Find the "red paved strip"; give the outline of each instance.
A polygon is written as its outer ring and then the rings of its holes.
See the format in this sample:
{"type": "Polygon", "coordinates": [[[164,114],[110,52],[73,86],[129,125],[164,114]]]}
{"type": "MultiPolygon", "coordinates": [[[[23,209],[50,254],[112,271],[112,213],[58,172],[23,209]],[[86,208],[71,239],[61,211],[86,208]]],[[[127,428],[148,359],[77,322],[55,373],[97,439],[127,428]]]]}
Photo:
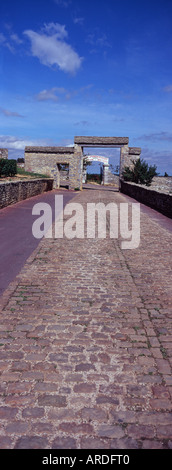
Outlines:
{"type": "MultiPolygon", "coordinates": [[[[172,449],[172,381],[171,377],[172,355],[172,298],[171,233],[142,211],[141,216],[141,242],[139,248],[132,250],[121,250],[121,239],[101,239],[43,239],[14,281],[4,293],[1,315],[0,344],[0,360],[1,382],[0,413],[2,425],[0,436],[0,448],[31,449],[35,448],[48,449],[172,449]]],[[[113,202],[117,203],[129,201],[124,195],[106,191],[89,191],[79,192],[72,202],[81,203],[85,211],[87,202],[113,202]]]]}
{"type": "Polygon", "coordinates": [[[0,210],[0,296],[9,284],[17,275],[29,256],[38,245],[40,241],[32,236],[32,226],[33,222],[38,216],[33,217],[32,212],[33,205],[39,202],[47,202],[52,208],[53,219],[54,221],[54,216],[55,194],[63,194],[64,206],[68,202],[75,196],[75,192],[71,191],[51,191],[20,202],[0,210]]]}

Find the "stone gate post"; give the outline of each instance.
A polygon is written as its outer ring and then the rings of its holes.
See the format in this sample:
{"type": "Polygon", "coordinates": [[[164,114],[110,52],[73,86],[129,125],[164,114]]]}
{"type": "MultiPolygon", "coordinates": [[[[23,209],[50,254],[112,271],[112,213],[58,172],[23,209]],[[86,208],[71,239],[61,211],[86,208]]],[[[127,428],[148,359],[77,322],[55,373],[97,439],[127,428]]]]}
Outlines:
{"type": "Polygon", "coordinates": [[[78,189],[82,190],[82,186],[83,168],[83,149],[80,145],[76,144],[74,146],[74,158],[71,164],[71,188],[74,189],[78,188],[78,189]]]}
{"type": "Polygon", "coordinates": [[[107,185],[108,183],[108,178],[109,168],[109,164],[103,164],[103,185],[107,185]]]}

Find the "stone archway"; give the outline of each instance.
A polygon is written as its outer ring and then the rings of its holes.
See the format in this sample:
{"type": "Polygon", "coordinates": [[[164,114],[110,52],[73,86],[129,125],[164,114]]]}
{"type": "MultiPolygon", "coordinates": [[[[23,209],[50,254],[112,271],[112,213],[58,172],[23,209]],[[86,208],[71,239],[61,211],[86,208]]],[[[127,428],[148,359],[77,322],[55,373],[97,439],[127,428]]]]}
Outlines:
{"type": "MultiPolygon", "coordinates": [[[[83,157],[87,159],[85,160],[88,162],[99,162],[103,164],[103,174],[102,181],[104,185],[105,173],[105,168],[108,167],[109,167],[109,158],[107,157],[96,155],[87,155],[83,157]]],[[[83,163],[83,175],[82,182],[84,183],[86,182],[87,170],[86,164],[83,163]]]]}

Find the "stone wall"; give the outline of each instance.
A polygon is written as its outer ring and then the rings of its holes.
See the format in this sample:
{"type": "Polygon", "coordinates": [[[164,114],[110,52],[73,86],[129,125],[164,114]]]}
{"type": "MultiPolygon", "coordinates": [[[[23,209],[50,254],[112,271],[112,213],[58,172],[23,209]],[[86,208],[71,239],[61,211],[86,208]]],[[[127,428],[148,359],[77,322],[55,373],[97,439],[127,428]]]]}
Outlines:
{"type": "Polygon", "coordinates": [[[77,146],[73,147],[25,147],[25,171],[31,171],[36,173],[40,173],[46,174],[54,179],[54,188],[58,188],[60,185],[60,172],[57,164],[64,163],[69,164],[69,189],[75,189],[77,188],[82,189],[82,166],[81,151],[80,147],[77,146]]]}
{"type": "Polygon", "coordinates": [[[172,176],[170,177],[171,176],[166,177],[162,176],[157,176],[155,177],[154,177],[151,183],[151,185],[150,189],[154,189],[154,190],[169,194],[171,193],[172,195],[172,176]]]}
{"type": "Polygon", "coordinates": [[[51,179],[32,179],[34,180],[20,181],[12,182],[0,183],[0,208],[2,208],[12,204],[14,204],[20,201],[53,189],[53,180],[51,179]]]}
{"type": "MultiPolygon", "coordinates": [[[[54,188],[60,188],[60,177],[59,164],[64,163],[69,164],[69,189],[82,189],[83,171],[83,151],[84,147],[97,147],[110,148],[121,147],[120,160],[120,176],[121,178],[124,166],[133,166],[132,160],[135,160],[140,157],[141,149],[137,147],[128,147],[129,137],[107,137],[85,136],[74,136],[74,147],[25,147],[25,170],[35,172],[44,173],[54,178],[54,188]]],[[[104,168],[104,184],[108,184],[107,175],[108,168],[104,168]]]]}
{"type": "Polygon", "coordinates": [[[171,218],[172,218],[172,194],[165,193],[157,191],[148,187],[143,186],[132,183],[125,182],[121,180],[121,192],[124,193],[140,202],[149,206],[154,209],[171,218]]]}
{"type": "Polygon", "coordinates": [[[0,159],[8,159],[8,149],[4,148],[0,148],[0,159]]]}
{"type": "Polygon", "coordinates": [[[115,186],[115,187],[119,188],[119,177],[118,175],[114,175],[110,170],[108,167],[107,174],[107,183],[104,184],[106,184],[115,186]]]}
{"type": "Polygon", "coordinates": [[[127,166],[131,169],[132,169],[134,165],[133,162],[140,158],[141,150],[141,148],[137,147],[128,147],[128,145],[123,145],[125,146],[121,147],[120,158],[120,177],[122,177],[122,173],[125,167],[126,166],[127,166]]]}

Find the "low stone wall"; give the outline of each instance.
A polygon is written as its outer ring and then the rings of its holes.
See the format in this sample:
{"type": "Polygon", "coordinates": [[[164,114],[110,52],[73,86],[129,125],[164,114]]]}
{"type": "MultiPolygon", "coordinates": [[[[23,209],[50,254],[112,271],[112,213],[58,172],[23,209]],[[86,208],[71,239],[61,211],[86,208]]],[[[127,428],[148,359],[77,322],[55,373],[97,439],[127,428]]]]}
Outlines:
{"type": "Polygon", "coordinates": [[[53,189],[53,179],[33,179],[33,180],[9,182],[4,183],[0,183],[0,208],[3,208],[9,205],[14,204],[20,201],[53,189]]]}
{"type": "Polygon", "coordinates": [[[154,177],[151,183],[151,185],[150,189],[152,189],[156,191],[166,193],[171,193],[172,195],[172,176],[165,177],[163,176],[157,176],[155,177],[154,177]]]}
{"type": "Polygon", "coordinates": [[[172,218],[172,194],[163,193],[149,188],[150,187],[143,187],[143,186],[132,183],[125,182],[121,180],[121,186],[120,191],[135,199],[140,202],[149,206],[154,209],[171,218],[172,218]]]}
{"type": "Polygon", "coordinates": [[[112,174],[112,173],[108,168],[107,177],[107,185],[113,185],[117,187],[118,189],[119,187],[119,176],[117,175],[112,174]]]}

